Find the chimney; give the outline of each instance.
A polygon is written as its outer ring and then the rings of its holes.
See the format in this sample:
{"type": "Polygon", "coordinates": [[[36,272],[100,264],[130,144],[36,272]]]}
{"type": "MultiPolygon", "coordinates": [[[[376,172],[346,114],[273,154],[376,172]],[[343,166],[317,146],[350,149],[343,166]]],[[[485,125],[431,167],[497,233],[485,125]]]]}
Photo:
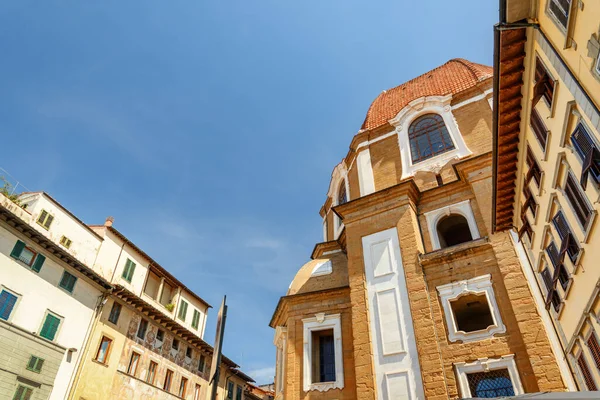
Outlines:
{"type": "Polygon", "coordinates": [[[110,216],[106,218],[104,225],[106,227],[110,227],[112,226],[114,221],[114,217],[110,216]]]}

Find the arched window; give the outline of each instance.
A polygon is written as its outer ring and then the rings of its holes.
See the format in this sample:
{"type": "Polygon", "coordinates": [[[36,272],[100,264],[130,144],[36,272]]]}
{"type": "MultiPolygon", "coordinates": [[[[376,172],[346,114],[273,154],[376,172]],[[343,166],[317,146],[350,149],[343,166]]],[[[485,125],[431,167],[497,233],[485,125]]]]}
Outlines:
{"type": "Polygon", "coordinates": [[[437,225],[437,231],[441,248],[445,248],[473,240],[467,219],[461,215],[457,214],[451,214],[441,219],[437,225]]]}
{"type": "Polygon", "coordinates": [[[337,205],[341,205],[346,203],[347,201],[347,197],[345,180],[342,180],[342,181],[338,190],[337,201],[337,205]]]}
{"type": "Polygon", "coordinates": [[[437,114],[426,114],[416,119],[409,127],[408,132],[412,160],[413,164],[422,161],[455,148],[454,144],[441,116],[437,114]]]}

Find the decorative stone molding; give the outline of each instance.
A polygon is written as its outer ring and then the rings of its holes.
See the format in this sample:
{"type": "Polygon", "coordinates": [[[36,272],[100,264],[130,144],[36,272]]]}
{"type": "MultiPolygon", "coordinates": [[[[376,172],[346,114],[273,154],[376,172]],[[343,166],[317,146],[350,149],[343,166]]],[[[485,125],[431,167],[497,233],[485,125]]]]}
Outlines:
{"type": "Polygon", "coordinates": [[[506,328],[502,321],[492,288],[491,275],[488,274],[467,280],[454,282],[440,286],[436,288],[439,294],[443,308],[448,330],[448,335],[449,341],[454,342],[461,340],[463,343],[490,338],[497,333],[504,333],[506,328]],[[494,323],[485,329],[471,332],[459,331],[457,325],[450,302],[457,299],[462,296],[468,294],[485,295],[487,300],[491,315],[494,323]]]}
{"type": "Polygon", "coordinates": [[[273,342],[276,347],[276,366],[275,389],[276,394],[275,399],[283,399],[284,392],[285,372],[285,368],[286,356],[285,358],[287,343],[287,328],[282,326],[277,326],[275,331],[274,342],[273,342]]]}
{"type": "MultiPolygon", "coordinates": [[[[347,201],[350,201],[350,190],[347,175],[348,177],[348,169],[344,160],[334,168],[327,196],[332,198],[332,206],[338,206],[338,193],[342,183],[345,185],[347,201]]],[[[334,212],[333,225],[334,239],[338,238],[344,226],[339,217],[334,212]]]]}
{"type": "Polygon", "coordinates": [[[438,173],[446,164],[452,160],[462,158],[473,153],[467,147],[459,130],[458,125],[453,115],[451,105],[452,95],[445,96],[429,96],[416,99],[411,102],[405,107],[392,119],[388,122],[394,127],[398,135],[399,146],[401,155],[402,171],[401,180],[414,175],[418,171],[427,171],[438,173]],[[408,128],[414,120],[423,115],[432,113],[440,115],[443,119],[455,147],[454,149],[432,157],[420,162],[413,164],[410,150],[410,144],[408,134],[408,128]]]}
{"type": "Polygon", "coordinates": [[[439,250],[441,247],[437,231],[437,225],[442,218],[452,214],[457,214],[463,216],[467,220],[472,238],[477,240],[480,236],[477,226],[470,204],[470,200],[466,200],[461,202],[435,210],[424,213],[426,219],[433,250],[439,250]]]}
{"type": "Polygon", "coordinates": [[[507,369],[512,383],[515,395],[519,395],[524,393],[522,385],[514,359],[514,354],[506,355],[498,359],[483,358],[471,363],[456,363],[454,364],[457,374],[459,387],[463,398],[469,398],[473,397],[468,380],[467,375],[472,373],[485,372],[502,369],[507,369]]]}
{"type": "Polygon", "coordinates": [[[324,392],[333,389],[343,389],[344,385],[343,357],[342,348],[341,321],[341,314],[326,315],[325,313],[318,313],[315,317],[303,319],[303,346],[304,350],[303,363],[303,388],[305,392],[312,391],[317,391],[324,392]],[[319,331],[327,329],[333,329],[334,341],[335,365],[335,372],[336,380],[332,382],[324,382],[312,383],[312,331],[319,331]]]}

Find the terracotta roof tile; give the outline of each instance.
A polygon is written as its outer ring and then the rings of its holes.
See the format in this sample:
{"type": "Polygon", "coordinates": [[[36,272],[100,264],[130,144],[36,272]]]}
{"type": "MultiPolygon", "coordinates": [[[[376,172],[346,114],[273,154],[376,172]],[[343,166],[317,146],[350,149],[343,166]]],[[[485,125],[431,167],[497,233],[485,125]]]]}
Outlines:
{"type": "Polygon", "coordinates": [[[361,129],[372,129],[382,126],[399,113],[403,107],[415,99],[427,96],[440,96],[459,93],[476,85],[481,81],[491,77],[493,73],[492,67],[474,63],[463,59],[452,59],[444,64],[401,85],[383,92],[372,102],[361,129]]]}

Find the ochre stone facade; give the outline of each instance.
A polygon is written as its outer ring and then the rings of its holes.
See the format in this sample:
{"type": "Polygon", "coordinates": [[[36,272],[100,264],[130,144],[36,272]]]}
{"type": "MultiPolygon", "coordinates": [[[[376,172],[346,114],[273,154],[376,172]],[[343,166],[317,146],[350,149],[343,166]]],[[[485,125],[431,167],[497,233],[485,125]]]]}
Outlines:
{"type": "Polygon", "coordinates": [[[355,136],[349,153],[334,173],[328,197],[320,212],[325,224],[326,241],[317,245],[310,262],[300,269],[286,296],[281,297],[270,325],[277,329],[276,344],[278,351],[276,399],[450,399],[475,396],[479,387],[469,381],[485,378],[488,371],[510,374],[505,380],[515,394],[565,390],[565,384],[509,233],[491,234],[492,187],[491,122],[491,69],[463,60],[452,60],[424,75],[434,79],[453,79],[452,83],[443,82],[429,83],[421,94],[416,83],[421,77],[392,90],[397,95],[403,87],[410,89],[412,98],[387,96],[389,104],[379,98],[369,112],[364,128],[355,136]],[[441,153],[423,162],[409,165],[417,172],[403,180],[403,155],[411,153],[400,146],[408,124],[428,112],[442,114],[456,150],[462,141],[468,150],[448,160],[441,153]],[[304,372],[315,369],[315,342],[305,333],[339,316],[341,328],[342,355],[335,359],[336,376],[326,381],[304,372]],[[486,305],[493,320],[487,328],[472,331],[460,328],[452,302],[471,294],[487,299],[486,305]],[[451,236],[445,237],[440,224],[448,214],[460,219],[462,225],[451,225],[451,236]],[[470,238],[453,245],[444,244],[460,231],[468,230],[470,238]],[[346,203],[337,196],[337,188],[345,181],[350,190],[346,203]],[[400,116],[384,124],[377,113],[400,116]],[[370,165],[357,161],[361,152],[369,159],[370,165]],[[331,273],[319,269],[331,261],[331,273]],[[370,180],[374,189],[367,193],[370,180]],[[344,371],[341,386],[339,371],[344,371]]]}

